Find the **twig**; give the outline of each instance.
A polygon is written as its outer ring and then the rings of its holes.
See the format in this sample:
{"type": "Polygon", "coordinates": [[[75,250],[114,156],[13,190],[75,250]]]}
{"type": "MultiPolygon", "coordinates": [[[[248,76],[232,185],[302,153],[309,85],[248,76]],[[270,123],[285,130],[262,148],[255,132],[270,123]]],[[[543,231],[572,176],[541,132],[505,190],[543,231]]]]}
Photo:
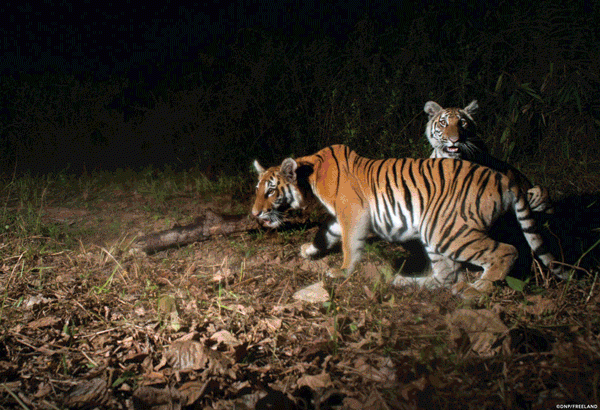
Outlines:
{"type": "Polygon", "coordinates": [[[10,389],[6,384],[2,383],[2,385],[9,395],[11,395],[19,404],[23,409],[29,410],[29,407],[13,392],[10,389]]]}
{"type": "Polygon", "coordinates": [[[288,276],[286,283],[286,284],[277,303],[277,305],[280,305],[281,300],[283,297],[289,285],[290,279],[288,276]]]}
{"type": "Polygon", "coordinates": [[[99,248],[109,256],[118,266],[121,270],[119,273],[121,274],[121,277],[124,283],[127,283],[127,281],[124,276],[123,273],[124,271],[126,276],[127,274],[127,273],[126,269],[122,266],[120,262],[116,260],[116,259],[108,250],[103,247],[95,245],[99,248]]]}
{"type": "Polygon", "coordinates": [[[231,286],[232,289],[237,287],[243,284],[249,283],[258,279],[262,277],[264,275],[256,275],[258,276],[254,276],[239,282],[232,285],[231,286]]]}
{"type": "MultiPolygon", "coordinates": [[[[589,275],[590,273],[589,271],[585,269],[578,266],[568,264],[561,262],[555,261],[552,263],[570,267],[573,271],[578,270],[583,271],[589,275]]],[[[569,275],[569,276],[570,277],[566,278],[567,282],[562,292],[560,297],[560,301],[562,301],[569,287],[569,285],[573,277],[573,275],[569,275]]],[[[581,258],[576,262],[579,263],[581,259],[581,258]]]]}
{"type": "Polygon", "coordinates": [[[98,367],[98,364],[85,353],[86,352],[82,350],[78,350],[89,360],[90,364],[91,362],[94,366],[98,367]]]}
{"type": "Polygon", "coordinates": [[[588,303],[592,295],[594,287],[596,283],[598,276],[598,271],[595,272],[595,273],[593,282],[590,288],[589,294],[588,295],[585,301],[586,305],[588,303]]]}
{"type": "Polygon", "coordinates": [[[111,332],[117,330],[122,329],[120,328],[109,328],[111,329],[107,329],[93,333],[86,335],[79,335],[79,337],[92,337],[92,338],[102,334],[111,332]]]}
{"type": "Polygon", "coordinates": [[[43,400],[42,403],[50,408],[57,410],[61,410],[53,404],[45,400],[43,400]]]}
{"type": "MultiPolygon", "coordinates": [[[[37,351],[46,355],[52,355],[56,354],[67,353],[69,350],[65,348],[61,348],[58,350],[54,350],[44,347],[37,347],[34,345],[25,341],[18,337],[15,337],[15,340],[20,343],[37,351]]],[[[17,336],[26,337],[17,333],[11,332],[14,336],[17,336]]]]}

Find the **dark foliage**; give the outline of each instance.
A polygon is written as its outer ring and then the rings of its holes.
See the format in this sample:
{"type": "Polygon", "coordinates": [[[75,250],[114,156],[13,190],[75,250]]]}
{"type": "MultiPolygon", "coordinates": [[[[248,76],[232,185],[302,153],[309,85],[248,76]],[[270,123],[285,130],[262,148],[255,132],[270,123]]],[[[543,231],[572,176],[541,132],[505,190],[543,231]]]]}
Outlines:
{"type": "Polygon", "coordinates": [[[101,80],[62,73],[5,77],[1,79],[0,152],[7,170],[42,172],[70,167],[71,171],[170,164],[183,169],[195,165],[209,173],[239,173],[254,157],[270,165],[289,155],[302,155],[332,143],[346,143],[366,156],[424,156],[428,151],[422,135],[425,119],[421,107],[431,98],[445,105],[461,105],[478,98],[482,109],[477,118],[484,138],[498,157],[517,163],[534,161],[570,163],[574,160],[592,162],[600,153],[600,144],[595,136],[600,114],[598,93],[600,62],[598,47],[597,5],[582,7],[576,2],[558,5],[549,1],[517,5],[496,1],[494,6],[445,7],[423,4],[423,11],[398,26],[364,17],[346,39],[319,37],[296,39],[252,29],[242,30],[218,52],[199,53],[195,61],[135,66],[124,77],[101,80]]]}

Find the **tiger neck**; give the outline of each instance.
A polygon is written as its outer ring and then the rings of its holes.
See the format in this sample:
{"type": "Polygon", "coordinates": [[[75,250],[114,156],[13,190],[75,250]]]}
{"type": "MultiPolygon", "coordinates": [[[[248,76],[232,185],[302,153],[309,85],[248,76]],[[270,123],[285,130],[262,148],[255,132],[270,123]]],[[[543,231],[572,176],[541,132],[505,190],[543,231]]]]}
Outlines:
{"type": "Polygon", "coordinates": [[[296,180],[295,184],[299,191],[302,198],[301,208],[304,209],[306,208],[315,202],[315,194],[312,187],[311,180],[311,176],[314,175],[314,163],[308,161],[303,158],[299,158],[297,161],[298,165],[296,172],[296,180]]]}

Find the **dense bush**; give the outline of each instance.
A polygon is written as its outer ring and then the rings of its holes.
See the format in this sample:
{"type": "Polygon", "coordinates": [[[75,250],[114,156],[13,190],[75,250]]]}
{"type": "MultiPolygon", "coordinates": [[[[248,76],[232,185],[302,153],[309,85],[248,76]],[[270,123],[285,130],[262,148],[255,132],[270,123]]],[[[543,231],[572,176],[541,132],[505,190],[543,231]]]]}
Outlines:
{"type": "Polygon", "coordinates": [[[211,173],[233,173],[248,169],[252,157],[269,164],[280,161],[285,155],[304,155],[332,143],[347,143],[367,156],[424,156],[429,153],[422,135],[426,117],[421,108],[430,98],[445,106],[465,105],[473,99],[479,99],[481,109],[477,117],[482,134],[497,155],[516,163],[552,161],[595,161],[600,152],[597,130],[600,121],[598,89],[600,82],[600,57],[598,49],[597,9],[580,9],[576,1],[559,7],[550,1],[509,10],[501,0],[492,7],[467,9],[427,7],[416,19],[399,26],[384,26],[368,18],[359,21],[344,42],[325,37],[296,40],[252,29],[241,30],[231,44],[222,44],[227,53],[200,53],[195,61],[132,68],[126,78],[99,79],[60,73],[3,77],[1,81],[0,152],[10,169],[40,171],[63,169],[68,165],[76,172],[86,169],[170,164],[182,168],[196,166],[211,173]]]}

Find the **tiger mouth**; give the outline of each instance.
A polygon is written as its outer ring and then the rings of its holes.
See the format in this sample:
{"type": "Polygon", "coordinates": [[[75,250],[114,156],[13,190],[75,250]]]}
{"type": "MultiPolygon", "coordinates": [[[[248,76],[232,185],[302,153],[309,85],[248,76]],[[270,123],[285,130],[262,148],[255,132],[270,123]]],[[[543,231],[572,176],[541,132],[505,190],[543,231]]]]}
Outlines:
{"type": "Polygon", "coordinates": [[[448,146],[443,148],[444,153],[446,154],[448,158],[456,159],[460,159],[461,158],[461,154],[460,150],[458,146],[448,146]]]}
{"type": "Polygon", "coordinates": [[[277,221],[261,221],[261,225],[264,227],[271,228],[275,229],[281,225],[281,222],[277,221]]]}
{"type": "Polygon", "coordinates": [[[261,226],[274,229],[280,226],[282,223],[281,219],[277,217],[272,216],[268,216],[266,217],[261,217],[257,218],[258,222],[261,226]]]}

